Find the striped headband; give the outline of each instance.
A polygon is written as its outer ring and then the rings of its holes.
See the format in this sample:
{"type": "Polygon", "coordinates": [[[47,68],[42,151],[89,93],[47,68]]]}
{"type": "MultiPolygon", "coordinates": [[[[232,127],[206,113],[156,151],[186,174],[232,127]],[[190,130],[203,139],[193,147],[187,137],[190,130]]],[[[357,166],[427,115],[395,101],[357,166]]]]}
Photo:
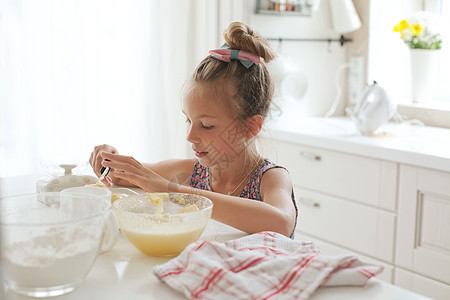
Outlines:
{"type": "Polygon", "coordinates": [[[260,61],[260,57],[252,53],[241,50],[234,50],[226,43],[217,49],[209,50],[209,54],[215,58],[225,62],[229,62],[232,60],[237,60],[241,62],[247,69],[251,67],[254,63],[259,65],[260,61]]]}

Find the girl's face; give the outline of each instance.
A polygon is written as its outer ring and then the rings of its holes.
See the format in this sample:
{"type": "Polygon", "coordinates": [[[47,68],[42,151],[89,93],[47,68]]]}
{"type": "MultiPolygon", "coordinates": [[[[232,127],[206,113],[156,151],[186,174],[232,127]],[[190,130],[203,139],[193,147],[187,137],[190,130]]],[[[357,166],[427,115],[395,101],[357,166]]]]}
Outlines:
{"type": "Polygon", "coordinates": [[[222,88],[215,89],[203,86],[195,86],[183,97],[182,104],[182,110],[186,117],[187,127],[187,139],[191,144],[195,155],[199,160],[202,165],[210,167],[219,163],[227,162],[231,161],[238,156],[245,152],[248,133],[245,121],[241,119],[232,113],[230,107],[224,104],[224,101],[237,101],[232,97],[234,89],[230,86],[224,85],[222,88]]]}

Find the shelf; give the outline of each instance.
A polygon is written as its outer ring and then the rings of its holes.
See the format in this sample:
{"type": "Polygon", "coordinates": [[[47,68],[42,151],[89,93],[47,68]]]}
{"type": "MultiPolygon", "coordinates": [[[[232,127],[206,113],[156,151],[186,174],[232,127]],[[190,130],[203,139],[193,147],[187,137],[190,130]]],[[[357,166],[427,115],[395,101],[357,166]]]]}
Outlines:
{"type": "Polygon", "coordinates": [[[276,11],[264,9],[261,9],[256,11],[257,14],[269,15],[286,16],[304,16],[308,17],[312,15],[311,14],[310,12],[292,11],[283,11],[285,12],[280,11],[276,11]]]}
{"type": "Polygon", "coordinates": [[[256,8],[255,13],[258,14],[270,15],[283,16],[304,16],[308,17],[311,16],[311,10],[312,6],[309,1],[293,0],[258,0],[256,4],[256,8]]]}

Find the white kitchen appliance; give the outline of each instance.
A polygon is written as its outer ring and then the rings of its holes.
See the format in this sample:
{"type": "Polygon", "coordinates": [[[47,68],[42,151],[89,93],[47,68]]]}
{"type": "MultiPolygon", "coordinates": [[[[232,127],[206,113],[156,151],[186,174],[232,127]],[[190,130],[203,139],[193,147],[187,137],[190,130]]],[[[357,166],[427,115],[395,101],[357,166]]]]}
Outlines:
{"type": "Polygon", "coordinates": [[[396,104],[392,102],[385,89],[378,85],[376,81],[372,85],[366,88],[361,99],[356,106],[353,118],[357,129],[363,134],[371,134],[378,128],[392,118],[396,112],[396,104]]]}

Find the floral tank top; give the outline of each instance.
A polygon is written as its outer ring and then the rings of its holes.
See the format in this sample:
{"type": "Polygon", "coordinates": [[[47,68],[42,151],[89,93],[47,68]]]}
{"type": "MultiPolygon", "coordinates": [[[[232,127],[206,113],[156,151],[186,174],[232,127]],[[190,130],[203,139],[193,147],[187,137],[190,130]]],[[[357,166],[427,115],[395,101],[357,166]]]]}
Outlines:
{"type": "MultiPolygon", "coordinates": [[[[257,168],[239,195],[239,197],[244,198],[252,199],[253,200],[262,201],[260,193],[260,184],[263,176],[266,171],[275,168],[281,168],[285,169],[284,167],[277,165],[270,160],[266,158],[257,168]]],[[[198,189],[211,191],[209,179],[209,168],[201,165],[197,159],[194,166],[190,181],[190,187],[198,188],[198,189]]],[[[296,213],[296,220],[295,225],[297,222],[298,210],[296,204],[293,189],[291,195],[294,206],[296,213]]],[[[292,238],[294,238],[295,227],[294,225],[294,229],[290,236],[292,238]]]]}

